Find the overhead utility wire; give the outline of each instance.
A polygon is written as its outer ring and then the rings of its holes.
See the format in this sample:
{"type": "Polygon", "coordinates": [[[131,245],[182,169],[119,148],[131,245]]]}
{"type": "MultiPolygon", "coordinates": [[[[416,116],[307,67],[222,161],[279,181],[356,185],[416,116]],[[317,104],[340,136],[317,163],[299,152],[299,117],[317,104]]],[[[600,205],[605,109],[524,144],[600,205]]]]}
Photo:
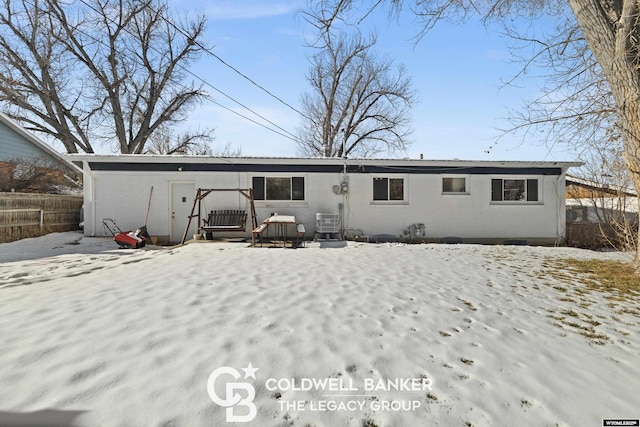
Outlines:
{"type": "Polygon", "coordinates": [[[273,132],[292,140],[296,142],[301,142],[295,135],[253,110],[211,84],[188,69],[182,67],[184,71],[191,75],[195,78],[199,80],[204,84],[208,86],[227,98],[249,111],[253,114],[279,129],[284,133],[282,133],[268,127],[267,126],[245,116],[215,101],[211,101],[219,106],[240,116],[273,132]]]}
{"type": "Polygon", "coordinates": [[[289,139],[293,140],[295,142],[302,142],[298,139],[293,137],[277,131],[255,120],[236,111],[214,100],[211,101],[220,107],[249,121],[270,131],[289,139]]]}
{"type": "MultiPolygon", "coordinates": [[[[197,41],[192,41],[206,53],[213,57],[242,77],[281,103],[299,114],[306,119],[310,119],[308,116],[271,92],[243,73],[235,67],[228,63],[210,49],[203,45],[197,41]]],[[[162,14],[162,19],[185,37],[189,38],[188,33],[183,29],[175,24],[163,15],[162,14]]]]}
{"type": "MultiPolygon", "coordinates": [[[[300,139],[290,132],[258,113],[251,109],[216,87],[181,64],[177,64],[180,68],[204,84],[237,104],[263,120],[281,130],[281,132],[275,130],[227,107],[215,101],[211,101],[217,105],[266,129],[296,142],[301,142],[300,139]]],[[[184,31],[171,22],[162,15],[162,19],[186,37],[188,37],[184,31]]],[[[106,46],[103,41],[76,28],[76,30],[97,42],[106,46]]],[[[79,1],[91,9],[95,12],[100,13],[96,8],[86,2],[86,0],[79,1]]],[[[200,44],[196,43],[202,49],[208,53],[210,52],[200,44]]],[[[125,29],[131,36],[135,35],[125,28],[125,29]]],[[[285,102],[281,100],[279,101],[292,108],[293,108],[285,102]]],[[[107,17],[112,23],[116,23],[111,18],[107,17]]],[[[157,49],[153,48],[157,53],[161,53],[157,49]]],[[[175,82],[181,85],[183,84],[177,81],[175,82]]]]}

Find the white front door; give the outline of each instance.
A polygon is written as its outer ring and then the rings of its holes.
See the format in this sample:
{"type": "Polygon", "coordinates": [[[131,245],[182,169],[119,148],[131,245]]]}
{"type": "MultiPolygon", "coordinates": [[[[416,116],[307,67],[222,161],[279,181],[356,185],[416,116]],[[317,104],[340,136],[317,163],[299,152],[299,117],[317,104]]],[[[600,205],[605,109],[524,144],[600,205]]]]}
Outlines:
{"type": "MultiPolygon", "coordinates": [[[[179,243],[182,239],[186,227],[189,219],[194,201],[195,195],[195,183],[172,182],[170,187],[171,195],[171,233],[170,240],[174,243],[179,243]]],[[[196,229],[195,218],[191,224],[187,236],[187,240],[190,240],[196,229]]]]}

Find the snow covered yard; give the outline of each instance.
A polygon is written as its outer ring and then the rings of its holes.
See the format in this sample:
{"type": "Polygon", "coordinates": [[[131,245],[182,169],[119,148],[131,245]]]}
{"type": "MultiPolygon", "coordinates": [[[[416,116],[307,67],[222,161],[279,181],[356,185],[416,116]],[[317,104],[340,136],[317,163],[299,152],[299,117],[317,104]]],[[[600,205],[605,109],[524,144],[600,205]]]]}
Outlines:
{"type": "Polygon", "coordinates": [[[461,245],[405,245],[350,243],[345,248],[322,248],[315,243],[299,250],[252,248],[236,243],[199,243],[176,248],[120,250],[111,239],[83,238],[77,233],[62,233],[0,245],[0,423],[17,422],[27,426],[37,410],[54,425],[105,426],[385,426],[600,426],[603,418],[640,418],[640,295],[617,298],[587,286],[584,278],[567,271],[562,258],[624,260],[624,255],[563,248],[461,245]],[[207,389],[211,373],[223,367],[230,368],[216,378],[215,392],[229,408],[213,402],[207,389]],[[229,413],[250,418],[250,422],[227,423],[229,413]]]}

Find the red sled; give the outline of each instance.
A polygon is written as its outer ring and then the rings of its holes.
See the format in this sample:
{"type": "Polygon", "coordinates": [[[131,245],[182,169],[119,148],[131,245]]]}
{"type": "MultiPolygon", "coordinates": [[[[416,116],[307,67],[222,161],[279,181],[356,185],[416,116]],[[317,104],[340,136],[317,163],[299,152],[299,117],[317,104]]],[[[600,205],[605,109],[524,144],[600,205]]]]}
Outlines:
{"type": "Polygon", "coordinates": [[[148,235],[145,226],[139,228],[134,231],[123,231],[119,228],[114,220],[110,218],[106,218],[102,220],[103,224],[111,233],[114,237],[115,242],[119,244],[121,248],[139,249],[145,246],[148,235]]]}

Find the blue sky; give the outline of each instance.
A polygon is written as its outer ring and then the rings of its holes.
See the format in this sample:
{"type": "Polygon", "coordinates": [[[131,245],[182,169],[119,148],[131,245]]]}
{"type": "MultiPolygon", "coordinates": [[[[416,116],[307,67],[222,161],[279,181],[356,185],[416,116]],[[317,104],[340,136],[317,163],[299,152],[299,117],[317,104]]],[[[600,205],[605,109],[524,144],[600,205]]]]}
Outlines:
{"type": "MultiPolygon", "coordinates": [[[[377,51],[406,66],[418,93],[419,101],[413,111],[413,145],[401,157],[437,159],[508,160],[573,160],[574,156],[557,146],[552,150],[532,138],[523,139],[521,135],[504,137],[495,145],[494,139],[507,124],[503,119],[508,113],[536,95],[538,82],[534,80],[520,80],[517,87],[503,87],[502,82],[512,77],[520,67],[509,62],[510,54],[504,37],[496,30],[486,29],[476,22],[460,24],[441,22],[417,44],[412,39],[419,28],[406,19],[399,23],[388,21],[385,13],[381,12],[370,18],[369,23],[376,26],[379,35],[377,51]]],[[[219,57],[295,108],[300,109],[300,96],[309,88],[305,77],[308,67],[305,38],[312,34],[296,11],[306,6],[306,0],[253,1],[249,0],[217,0],[213,3],[192,0],[171,4],[189,11],[199,11],[207,14],[208,24],[205,40],[219,57]]],[[[217,103],[263,123],[263,121],[212,88],[208,87],[216,103],[208,103],[191,112],[189,124],[193,127],[206,126],[215,128],[215,146],[220,147],[227,143],[242,149],[242,154],[248,156],[296,156],[295,142],[228,111],[217,103]]],[[[214,57],[205,54],[190,70],[217,89],[295,135],[300,120],[299,114],[253,85],[214,57]]]]}

